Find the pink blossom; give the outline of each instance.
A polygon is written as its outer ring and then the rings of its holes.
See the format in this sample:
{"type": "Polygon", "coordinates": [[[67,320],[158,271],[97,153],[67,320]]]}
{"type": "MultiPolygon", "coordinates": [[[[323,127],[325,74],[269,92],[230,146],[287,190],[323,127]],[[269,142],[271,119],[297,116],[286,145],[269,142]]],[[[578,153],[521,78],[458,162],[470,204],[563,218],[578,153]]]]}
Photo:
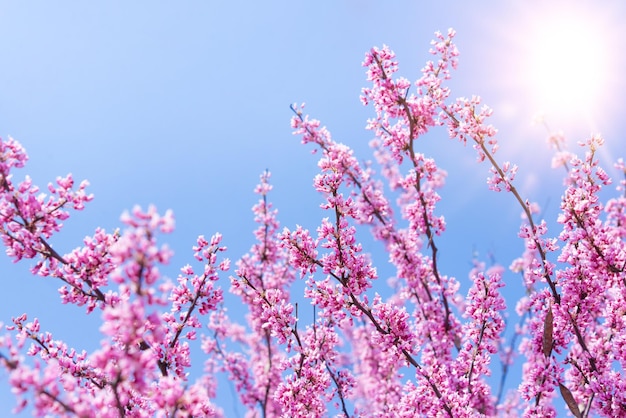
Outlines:
{"type": "Polygon", "coordinates": [[[596,156],[604,141],[596,134],[581,143],[583,157],[567,150],[563,134],[549,134],[555,165],[566,170],[556,234],[537,204],[522,196],[516,185],[517,165],[498,161],[497,129],[488,122],[493,112],[479,97],[453,98],[446,84],[459,59],[452,29],[445,34],[436,33],[431,50],[434,58],[424,66],[416,82],[397,76],[399,63],[390,47],[372,48],[363,61],[369,86],[363,89],[361,101],[376,113],[365,125],[376,136],[370,143],[376,163],[359,161],[350,147],[336,141],[321,123],[305,114],[303,106],[293,106],[292,129],[319,154],[318,173],[313,180],[323,214],[312,229],[282,226],[270,199],[271,175],[265,171],[253,191],[259,196],[251,214],[256,224],[249,251],[235,262],[232,276],[221,233],[198,237],[174,281],[164,276],[163,269],[172,259],[173,252],[161,242],[162,235],[174,232],[174,213],[136,207],[121,216],[122,229],[111,233],[99,228],[70,253],[62,254],[50,244],[65,220],[93,198],[86,193],[87,181],[76,185],[72,176],[60,177],[43,194],[27,175],[20,183],[13,181],[14,170],[24,166],[28,155],[15,139],[0,140],[0,233],[8,255],[14,262],[33,258],[31,272],[48,280],[59,280],[61,302],[76,305],[100,316],[100,346],[90,352],[76,350],[46,331],[46,320],[19,315],[0,333],[0,363],[17,398],[16,412],[30,406],[36,415],[117,417],[222,416],[218,403],[217,374],[225,373],[248,417],[337,416],[407,417],[556,416],[559,401],[575,416],[626,416],[626,291],[626,164],[618,159],[617,196],[606,198],[613,181],[596,156]],[[466,296],[461,281],[447,274],[440,257],[447,222],[439,210],[447,172],[421,150],[420,138],[443,125],[459,142],[472,144],[479,161],[489,164],[488,188],[506,194],[521,210],[520,237],[524,250],[508,269],[520,276],[524,289],[518,300],[505,300],[505,288],[513,279],[503,267],[473,260],[466,296]],[[393,276],[383,281],[362,235],[369,232],[385,249],[393,276]],[[497,372],[504,382],[519,356],[523,358],[521,383],[507,395],[489,379],[497,372]],[[505,341],[507,302],[519,316],[510,344],[505,341]],[[191,382],[190,373],[198,363],[194,345],[202,348],[203,375],[191,382]]]}

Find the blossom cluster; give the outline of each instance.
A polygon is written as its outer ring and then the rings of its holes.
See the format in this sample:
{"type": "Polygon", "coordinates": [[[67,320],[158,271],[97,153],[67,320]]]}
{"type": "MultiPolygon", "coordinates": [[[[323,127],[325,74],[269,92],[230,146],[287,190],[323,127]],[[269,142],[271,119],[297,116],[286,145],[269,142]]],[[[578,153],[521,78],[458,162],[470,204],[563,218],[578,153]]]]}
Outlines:
{"type": "Polygon", "coordinates": [[[223,257],[222,235],[199,236],[192,248],[192,264],[185,264],[174,281],[162,274],[173,252],[158,239],[174,230],[174,214],[136,207],[122,216],[123,229],[110,233],[100,228],[79,247],[63,255],[50,242],[72,210],[81,210],[93,197],[69,175],[48,186],[48,194],[42,193],[27,176],[20,184],[13,181],[14,172],[25,165],[28,156],[17,140],[0,140],[0,236],[11,260],[34,259],[33,274],[59,282],[61,302],[100,316],[102,338],[98,350],[79,352],[41,328],[40,320],[18,313],[0,336],[0,363],[17,398],[16,412],[30,407],[36,415],[126,417],[161,416],[224,416],[218,401],[218,377],[226,375],[248,417],[393,417],[556,416],[560,401],[574,417],[626,415],[626,163],[619,159],[614,168],[625,176],[617,184],[618,196],[602,201],[612,181],[596,156],[604,140],[596,135],[583,142],[584,158],[566,150],[562,134],[550,134],[549,143],[555,148],[554,167],[566,170],[559,217],[553,221],[540,218],[540,208],[521,195],[515,184],[516,164],[497,161],[498,131],[488,122],[493,111],[478,98],[452,98],[446,83],[459,60],[453,30],[435,35],[429,60],[415,83],[396,75],[400,68],[390,47],[372,48],[363,61],[370,86],[363,89],[361,100],[376,112],[365,127],[375,135],[370,144],[375,162],[361,163],[350,147],[335,140],[321,122],[305,114],[303,105],[293,105],[292,129],[319,154],[318,173],[313,180],[324,215],[315,228],[282,227],[271,201],[271,173],[263,173],[254,191],[260,198],[251,210],[257,226],[249,252],[239,259],[229,277],[230,260],[223,257]],[[445,187],[446,171],[419,149],[423,134],[443,126],[450,137],[473,145],[478,162],[489,164],[488,189],[508,194],[523,214],[519,232],[525,251],[507,268],[475,260],[469,274],[469,290],[462,296],[462,281],[447,274],[439,256],[447,222],[439,212],[440,188],[445,187]],[[364,251],[362,234],[368,230],[385,251],[393,274],[385,283],[371,255],[364,251]],[[523,357],[522,379],[509,394],[503,390],[517,357],[523,357]],[[506,343],[507,305],[514,306],[520,318],[511,344],[506,343]],[[506,300],[503,290],[510,280],[521,280],[525,293],[517,300],[506,300]],[[191,370],[197,371],[198,354],[204,362],[203,374],[191,382],[191,370]],[[232,306],[247,312],[243,320],[228,309],[232,306]]]}
{"type": "MultiPolygon", "coordinates": [[[[60,220],[68,218],[63,206],[71,204],[74,209],[82,209],[82,204],[92,198],[84,193],[85,182],[74,192],[71,176],[57,181],[59,188],[49,186],[52,196],[34,195],[37,190],[28,179],[15,189],[8,174],[3,174],[3,236],[9,255],[16,259],[39,257],[32,271],[40,276],[61,281],[60,295],[62,303],[85,306],[87,314],[99,309],[102,321],[100,348],[90,353],[77,351],[41,329],[39,319],[28,320],[26,313],[15,317],[5,329],[14,333],[4,335],[0,342],[0,362],[8,372],[9,380],[18,398],[16,412],[26,408],[30,395],[35,413],[43,415],[78,416],[170,416],[177,413],[198,416],[218,415],[218,410],[211,399],[215,392],[215,378],[208,376],[193,384],[188,383],[188,371],[191,366],[188,341],[196,339],[194,328],[202,327],[196,311],[205,316],[221,302],[221,290],[213,285],[218,277],[217,272],[228,270],[228,259],[217,261],[217,253],[226,249],[219,245],[222,236],[216,235],[208,242],[200,236],[195,258],[204,263],[203,273],[196,276],[190,266],[185,267],[176,285],[161,277],[159,266],[168,263],[172,253],[166,245],[158,246],[156,235],[173,231],[174,220],[171,211],[161,217],[153,206],[145,212],[138,207],[122,215],[126,231],[110,233],[98,228],[93,237],[86,237],[83,246],[61,256],[46,240],[61,227],[60,220]],[[32,361],[25,358],[22,351],[29,342],[26,352],[32,361]]],[[[25,154],[14,140],[1,143],[8,156],[4,161],[15,166],[19,156],[25,161],[25,154]]]]}

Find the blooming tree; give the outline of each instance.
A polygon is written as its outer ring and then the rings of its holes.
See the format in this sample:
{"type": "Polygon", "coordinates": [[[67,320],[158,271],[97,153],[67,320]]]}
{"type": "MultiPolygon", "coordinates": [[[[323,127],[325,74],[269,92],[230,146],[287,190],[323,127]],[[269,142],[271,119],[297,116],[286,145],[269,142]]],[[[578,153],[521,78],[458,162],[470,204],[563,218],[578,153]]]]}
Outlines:
{"type": "MultiPolygon", "coordinates": [[[[363,89],[362,103],[373,106],[376,115],[366,125],[375,134],[371,144],[379,172],[357,160],[349,147],[333,140],[329,132],[294,104],[292,126],[304,142],[320,152],[319,173],[313,181],[327,215],[314,232],[301,227],[281,228],[270,200],[270,172],[263,173],[256,189],[260,201],[253,207],[256,242],[231,270],[219,232],[208,239],[200,235],[193,249],[194,263],[183,266],[174,282],[159,273],[173,253],[156,238],[174,229],[173,213],[136,209],[122,216],[123,232],[98,229],[80,247],[62,256],[50,243],[50,237],[60,230],[71,209],[81,210],[92,198],[84,181],[76,188],[72,177],[59,178],[42,194],[27,176],[20,184],[13,181],[13,171],[24,166],[28,156],[20,144],[11,138],[0,141],[0,234],[11,260],[33,259],[31,273],[61,282],[61,303],[74,304],[102,318],[100,349],[80,353],[41,329],[39,321],[24,314],[12,319],[0,338],[0,362],[17,397],[17,411],[30,405],[37,415],[124,417],[223,416],[216,401],[218,373],[226,373],[249,417],[356,416],[556,416],[555,399],[561,398],[573,416],[626,416],[626,194],[626,180],[620,179],[617,196],[602,203],[598,194],[612,182],[595,157],[603,139],[594,136],[583,144],[584,158],[566,151],[562,135],[549,136],[555,149],[554,166],[566,169],[565,184],[558,220],[561,230],[550,235],[537,205],[521,196],[514,182],[517,166],[497,159],[496,129],[487,122],[491,112],[477,97],[453,99],[445,83],[458,62],[453,30],[444,35],[437,32],[431,52],[436,58],[427,63],[416,83],[395,75],[399,66],[388,46],[369,50],[363,63],[370,86],[363,89]],[[450,137],[473,145],[478,161],[490,167],[489,189],[506,193],[519,204],[524,217],[519,233],[526,250],[508,269],[521,274],[526,293],[514,305],[522,320],[516,330],[518,345],[504,344],[506,302],[501,293],[506,268],[476,261],[469,273],[471,285],[467,295],[461,295],[459,280],[446,274],[438,259],[438,237],[446,231],[445,219],[437,213],[438,191],[444,185],[445,173],[433,159],[419,152],[419,138],[429,130],[446,126],[450,137]],[[366,227],[383,245],[396,272],[386,287],[356,236],[366,227]],[[495,366],[509,368],[515,351],[524,359],[522,382],[507,396],[486,381],[495,366]],[[223,293],[226,289],[249,309],[243,325],[229,317],[223,293]],[[192,366],[191,343],[200,335],[205,370],[196,382],[188,376],[192,366]],[[305,304],[313,305],[314,317],[309,323],[299,312],[305,304]],[[304,295],[293,294],[295,282],[304,280],[304,295]]],[[[615,167],[626,175],[626,164],[619,159],[615,167]]]]}

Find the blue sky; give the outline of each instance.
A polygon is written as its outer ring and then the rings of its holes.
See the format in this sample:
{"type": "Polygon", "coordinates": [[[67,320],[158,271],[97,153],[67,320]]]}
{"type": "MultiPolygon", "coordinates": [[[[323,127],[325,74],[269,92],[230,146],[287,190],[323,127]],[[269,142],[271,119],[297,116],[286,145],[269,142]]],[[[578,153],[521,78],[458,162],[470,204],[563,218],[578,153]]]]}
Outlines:
{"type": "MultiPolygon", "coordinates": [[[[96,199],[83,211],[74,215],[53,242],[62,253],[72,250],[99,225],[111,230],[118,226],[121,212],[135,205],[155,204],[160,210],[173,209],[178,224],[174,235],[164,237],[177,254],[166,273],[174,278],[179,267],[192,260],[190,248],[198,235],[221,231],[234,261],[253,244],[251,206],[257,201],[252,191],[262,170],[270,169],[275,188],[272,197],[284,226],[292,227],[297,223],[314,229],[320,220],[319,197],[311,187],[317,160],[291,133],[289,103],[306,102],[308,111],[330,129],[334,138],[353,147],[360,158],[367,159],[371,133],[363,129],[373,110],[359,104],[360,89],[366,85],[362,61],[366,50],[387,43],[398,54],[400,73],[413,81],[419,77],[434,31],[456,28],[461,64],[450,82],[454,96],[480,95],[495,110],[493,122],[500,132],[501,157],[521,164],[517,182],[525,196],[546,206],[546,216],[553,216],[559,204],[561,177],[550,171],[550,153],[542,127],[530,125],[535,114],[544,111],[553,129],[563,129],[571,141],[581,140],[593,132],[601,132],[607,141],[603,156],[607,162],[624,154],[621,101],[626,89],[619,77],[625,70],[618,56],[624,48],[620,27],[625,11],[620,2],[541,2],[537,1],[431,2],[350,0],[311,2],[282,1],[86,2],[3,2],[0,8],[0,136],[19,139],[31,157],[26,172],[41,186],[71,171],[77,180],[88,179],[96,199]],[[565,33],[559,22],[568,22],[594,42],[594,50],[608,51],[603,55],[589,55],[584,40],[577,40],[566,56],[554,62],[534,53],[549,43],[550,33],[565,33]],[[557,70],[557,79],[566,83],[557,93],[549,93],[556,82],[539,78],[571,55],[584,63],[557,70]],[[545,99],[583,91],[588,92],[560,102],[545,99]],[[575,73],[584,66],[591,73],[575,73]],[[574,101],[585,106],[565,106],[574,101]]],[[[450,140],[441,128],[421,139],[420,148],[450,173],[439,212],[446,215],[449,230],[439,243],[443,272],[465,279],[474,250],[485,258],[491,253],[504,267],[523,250],[517,237],[520,210],[511,197],[486,190],[487,166],[477,166],[473,150],[450,140]]],[[[0,322],[25,312],[41,318],[43,326],[79,349],[98,346],[98,331],[73,308],[58,304],[57,283],[28,276],[28,264],[12,265],[5,256],[0,256],[0,322]]],[[[13,404],[4,375],[0,374],[0,414],[7,413],[13,404]]],[[[373,256],[382,269],[387,258],[372,246],[373,256]]],[[[575,35],[565,35],[552,49],[558,50],[575,35]]],[[[511,274],[507,279],[514,289],[517,278],[511,274]]]]}

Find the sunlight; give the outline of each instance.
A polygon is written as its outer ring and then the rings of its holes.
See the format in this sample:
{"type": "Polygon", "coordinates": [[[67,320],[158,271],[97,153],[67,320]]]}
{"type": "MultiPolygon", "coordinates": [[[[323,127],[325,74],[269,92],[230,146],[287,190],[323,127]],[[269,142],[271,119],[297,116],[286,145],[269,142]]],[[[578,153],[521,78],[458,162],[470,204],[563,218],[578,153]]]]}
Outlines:
{"type": "MultiPolygon", "coordinates": [[[[476,65],[481,77],[479,86],[488,104],[494,108],[494,117],[499,119],[500,127],[510,124],[507,132],[502,128],[500,138],[508,144],[502,147],[503,158],[511,159],[521,166],[530,167],[538,178],[547,178],[541,170],[550,171],[552,152],[546,142],[547,134],[545,127],[536,124],[537,116],[542,116],[549,130],[565,132],[568,144],[575,148],[576,143],[591,134],[601,133],[608,142],[601,152],[606,168],[612,167],[614,149],[623,148],[623,143],[614,131],[623,128],[623,103],[626,86],[623,76],[626,65],[626,57],[622,52],[626,46],[626,38],[621,17],[626,9],[618,2],[567,2],[563,1],[535,2],[517,2],[509,8],[507,19],[496,21],[483,17],[479,24],[484,29],[485,40],[471,52],[484,58],[485,66],[476,65]]],[[[529,182],[528,189],[534,189],[541,181],[533,185],[529,182]]]]}
{"type": "Polygon", "coordinates": [[[582,11],[565,13],[559,10],[554,13],[545,14],[531,26],[527,41],[526,73],[528,78],[529,93],[534,104],[543,112],[562,114],[580,117],[601,105],[609,90],[608,82],[611,69],[611,63],[609,47],[611,39],[604,26],[598,24],[599,20],[582,11]]]}

